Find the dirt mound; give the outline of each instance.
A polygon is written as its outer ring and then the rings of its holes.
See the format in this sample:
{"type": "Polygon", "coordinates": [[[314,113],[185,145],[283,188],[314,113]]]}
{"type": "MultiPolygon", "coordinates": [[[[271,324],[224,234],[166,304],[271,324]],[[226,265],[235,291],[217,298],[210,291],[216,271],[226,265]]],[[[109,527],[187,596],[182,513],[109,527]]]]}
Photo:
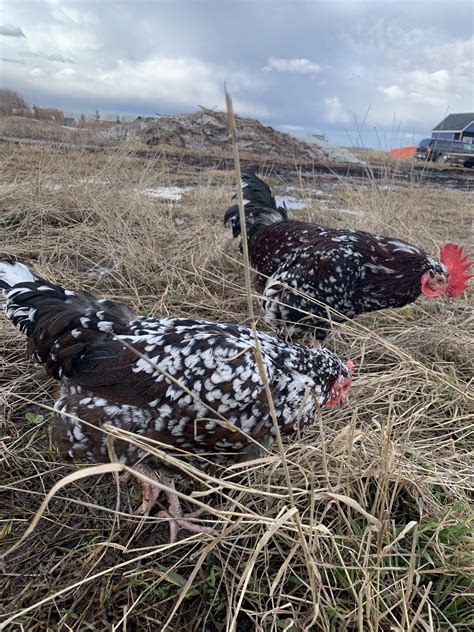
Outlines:
{"type": "Polygon", "coordinates": [[[147,129],[150,122],[156,119],[142,119],[140,118],[132,122],[127,122],[119,123],[107,129],[99,131],[96,136],[98,140],[122,141],[139,140],[144,140],[143,137],[147,129]]]}
{"type": "Polygon", "coordinates": [[[317,139],[313,137],[305,137],[300,139],[302,142],[307,143],[316,148],[325,155],[326,159],[335,162],[343,162],[357,164],[365,164],[347,149],[331,144],[324,140],[317,139]]]}
{"type": "MultiPolygon", "coordinates": [[[[196,113],[164,116],[152,119],[141,119],[131,123],[122,123],[100,133],[101,138],[118,141],[135,139],[141,140],[150,146],[164,145],[189,150],[230,150],[230,144],[225,113],[204,110],[196,113]]],[[[263,156],[282,155],[294,157],[299,160],[361,163],[361,161],[347,151],[321,141],[301,139],[265,126],[255,119],[236,117],[236,121],[239,138],[239,147],[241,151],[263,156]]]]}

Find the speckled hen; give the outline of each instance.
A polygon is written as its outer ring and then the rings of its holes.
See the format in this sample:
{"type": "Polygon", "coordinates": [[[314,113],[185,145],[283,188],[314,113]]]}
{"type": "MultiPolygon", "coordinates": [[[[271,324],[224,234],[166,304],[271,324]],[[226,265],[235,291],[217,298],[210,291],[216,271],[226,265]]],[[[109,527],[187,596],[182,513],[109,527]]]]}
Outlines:
{"type": "MultiPolygon", "coordinates": [[[[264,380],[256,366],[255,340],[251,330],[240,326],[177,318],[156,319],[137,316],[125,306],[108,300],[98,299],[85,291],[71,291],[39,278],[21,263],[0,260],[0,284],[6,296],[5,314],[28,338],[29,349],[36,360],[44,365],[49,375],[60,381],[53,436],[63,458],[97,462],[109,460],[106,435],[101,428],[106,423],[183,451],[199,468],[206,463],[222,463],[249,458],[259,445],[270,446],[275,435],[265,391],[264,380]],[[197,458],[206,452],[206,460],[197,458]]],[[[340,403],[347,393],[351,379],[352,363],[345,364],[330,350],[316,350],[287,343],[263,333],[257,334],[282,433],[288,434],[314,421],[317,406],[330,406],[340,403]]],[[[120,439],[114,446],[118,461],[140,468],[151,465],[160,472],[161,480],[173,489],[173,472],[130,443],[120,439]]],[[[180,528],[196,531],[210,531],[190,521],[196,514],[183,515],[177,497],[169,491],[168,496],[170,507],[165,515],[170,522],[172,541],[180,528]]],[[[148,511],[157,498],[157,487],[143,485],[143,512],[148,511]]]]}
{"type": "MultiPolygon", "coordinates": [[[[258,271],[256,287],[263,295],[263,307],[266,321],[276,329],[277,335],[298,337],[310,332],[321,342],[329,334],[327,307],[332,308],[331,319],[337,321],[363,313],[391,307],[401,307],[415,300],[422,294],[429,297],[446,296],[455,298],[464,292],[468,279],[474,275],[465,272],[474,261],[469,261],[462,248],[450,243],[443,245],[440,253],[441,261],[437,261],[420,248],[402,240],[353,229],[337,230],[302,221],[290,220],[286,208],[278,206],[268,186],[254,174],[244,174],[243,187],[249,251],[252,266],[258,271]]],[[[234,205],[226,211],[224,223],[231,222],[234,239],[240,235],[241,229],[238,205],[234,205]]]]}

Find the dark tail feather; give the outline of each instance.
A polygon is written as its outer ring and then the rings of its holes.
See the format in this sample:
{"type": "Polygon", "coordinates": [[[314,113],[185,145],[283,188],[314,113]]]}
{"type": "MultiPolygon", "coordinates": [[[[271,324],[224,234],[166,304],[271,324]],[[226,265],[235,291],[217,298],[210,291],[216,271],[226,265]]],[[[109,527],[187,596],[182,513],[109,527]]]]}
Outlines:
{"type": "MultiPolygon", "coordinates": [[[[249,233],[263,227],[279,221],[286,221],[288,218],[288,212],[286,206],[277,206],[276,201],[268,185],[259,178],[254,173],[246,173],[242,175],[242,182],[245,205],[245,212],[247,227],[249,233]]],[[[239,208],[237,203],[228,209],[224,217],[224,225],[227,225],[230,220],[232,226],[233,238],[239,237],[241,230],[239,208]]]]}
{"type": "Polygon", "coordinates": [[[5,315],[17,327],[30,338],[30,348],[39,362],[46,363],[49,374],[56,378],[71,374],[75,360],[80,358],[91,344],[95,344],[111,332],[118,335],[129,333],[129,322],[136,317],[127,307],[112,301],[98,299],[87,292],[77,292],[71,291],[37,277],[25,265],[9,261],[0,261],[0,285],[6,296],[5,315]]]}
{"type": "Polygon", "coordinates": [[[15,285],[22,282],[29,282],[37,280],[37,278],[24,264],[11,260],[0,260],[0,287],[4,290],[9,290],[15,285]]]}
{"type": "Polygon", "coordinates": [[[244,199],[257,206],[272,209],[277,209],[276,201],[269,187],[266,183],[253,173],[244,173],[242,176],[242,184],[244,196],[244,199]]]}
{"type": "Polygon", "coordinates": [[[16,298],[22,291],[20,288],[32,287],[39,279],[24,264],[10,260],[0,260],[0,287],[3,291],[1,293],[6,299],[2,306],[8,319],[23,332],[29,335],[31,334],[33,322],[31,318],[34,312],[28,305],[16,304],[16,298]]]}

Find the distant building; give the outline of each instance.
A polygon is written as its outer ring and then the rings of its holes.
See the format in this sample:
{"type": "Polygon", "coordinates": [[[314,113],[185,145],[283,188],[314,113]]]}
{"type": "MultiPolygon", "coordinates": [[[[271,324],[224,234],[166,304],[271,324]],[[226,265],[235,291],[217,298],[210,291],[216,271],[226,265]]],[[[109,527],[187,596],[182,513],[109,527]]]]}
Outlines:
{"type": "Polygon", "coordinates": [[[67,126],[71,127],[75,125],[76,121],[77,120],[73,117],[64,117],[64,125],[67,126]]]}
{"type": "Polygon", "coordinates": [[[328,142],[328,138],[326,134],[324,133],[310,133],[308,137],[313,138],[317,140],[328,142]]]}
{"type": "Polygon", "coordinates": [[[18,108],[14,107],[12,108],[11,109],[11,114],[15,116],[19,116],[23,117],[34,118],[36,117],[36,114],[34,108],[18,108]]]}
{"type": "Polygon", "coordinates": [[[38,120],[49,121],[53,121],[62,125],[64,125],[64,116],[63,112],[55,108],[42,108],[35,106],[33,106],[36,116],[35,116],[38,120]]]}
{"type": "Polygon", "coordinates": [[[451,140],[461,140],[474,143],[474,113],[466,113],[450,114],[437,125],[432,131],[432,138],[451,140]]]}

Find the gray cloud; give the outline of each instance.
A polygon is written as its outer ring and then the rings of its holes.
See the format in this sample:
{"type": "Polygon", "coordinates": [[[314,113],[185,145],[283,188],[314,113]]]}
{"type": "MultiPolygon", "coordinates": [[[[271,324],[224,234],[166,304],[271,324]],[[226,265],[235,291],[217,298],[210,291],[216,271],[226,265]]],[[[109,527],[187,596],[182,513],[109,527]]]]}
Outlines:
{"type": "Polygon", "coordinates": [[[65,57],[59,54],[50,54],[44,56],[44,59],[55,62],[69,64],[74,64],[75,62],[73,59],[65,57]]]}
{"type": "Polygon", "coordinates": [[[267,65],[262,68],[262,71],[267,72],[273,71],[294,73],[301,74],[315,74],[321,72],[321,65],[304,58],[290,59],[270,57],[267,65]]]}
{"type": "Polygon", "coordinates": [[[72,59],[64,56],[58,53],[44,54],[36,52],[30,51],[23,51],[19,53],[23,57],[32,58],[61,63],[73,64],[76,62],[72,59]]]}
{"type": "Polygon", "coordinates": [[[8,63],[20,65],[25,65],[25,62],[21,60],[10,58],[1,58],[1,61],[5,63],[8,63]]]}
{"type": "Polygon", "coordinates": [[[0,25],[0,35],[6,36],[9,37],[26,37],[22,29],[16,26],[8,24],[4,24],[6,25],[0,25]]]}
{"type": "Polygon", "coordinates": [[[312,130],[325,131],[332,141],[346,143],[361,132],[368,145],[405,143],[408,137],[417,139],[429,133],[432,127],[449,112],[472,110],[473,43],[471,29],[473,11],[471,3],[460,0],[441,0],[427,4],[425,0],[385,0],[379,3],[367,0],[280,0],[271,3],[254,0],[236,0],[232,3],[209,0],[181,0],[173,3],[121,0],[119,12],[112,3],[86,3],[76,0],[63,3],[40,0],[27,4],[12,0],[2,0],[9,23],[22,25],[28,34],[28,39],[7,38],[1,52],[8,59],[25,59],[25,66],[5,67],[3,83],[24,93],[25,99],[74,111],[108,111],[139,114],[170,113],[194,110],[200,105],[224,107],[223,85],[226,81],[239,114],[255,116],[267,124],[303,135],[312,130]],[[245,37],[229,37],[229,24],[245,37]]]}

